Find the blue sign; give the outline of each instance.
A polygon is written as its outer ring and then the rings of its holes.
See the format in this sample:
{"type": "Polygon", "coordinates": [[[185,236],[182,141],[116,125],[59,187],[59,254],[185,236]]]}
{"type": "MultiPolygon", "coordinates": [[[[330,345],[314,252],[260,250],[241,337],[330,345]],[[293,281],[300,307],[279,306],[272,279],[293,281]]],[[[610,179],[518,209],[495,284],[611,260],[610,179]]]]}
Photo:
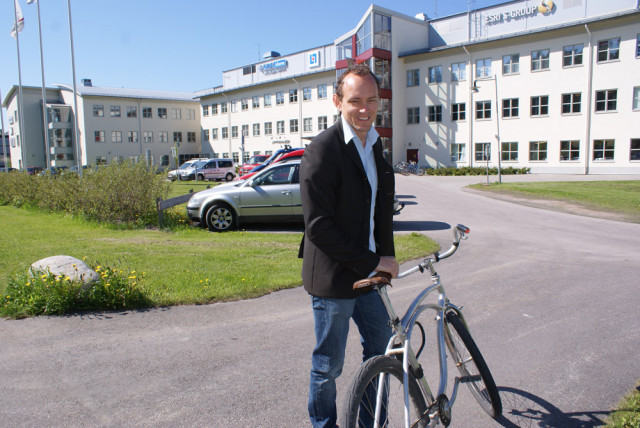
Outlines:
{"type": "Polygon", "coordinates": [[[270,63],[261,65],[259,68],[264,74],[272,74],[284,71],[288,68],[288,60],[282,59],[270,63]]]}

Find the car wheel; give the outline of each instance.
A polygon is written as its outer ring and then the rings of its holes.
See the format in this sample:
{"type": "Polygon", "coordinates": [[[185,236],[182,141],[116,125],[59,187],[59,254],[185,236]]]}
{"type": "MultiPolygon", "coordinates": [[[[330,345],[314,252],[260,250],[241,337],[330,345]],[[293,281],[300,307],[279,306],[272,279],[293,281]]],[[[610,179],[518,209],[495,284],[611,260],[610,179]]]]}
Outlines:
{"type": "Polygon", "coordinates": [[[201,181],[205,181],[205,178],[203,174],[200,174],[197,176],[197,180],[201,181]]]}
{"type": "Polygon", "coordinates": [[[207,211],[205,218],[206,224],[210,231],[221,232],[232,230],[235,226],[236,217],[234,211],[229,205],[222,203],[218,203],[211,206],[207,211]]]}
{"type": "Polygon", "coordinates": [[[225,176],[226,181],[232,181],[234,177],[232,173],[227,173],[226,178],[225,176]]]}

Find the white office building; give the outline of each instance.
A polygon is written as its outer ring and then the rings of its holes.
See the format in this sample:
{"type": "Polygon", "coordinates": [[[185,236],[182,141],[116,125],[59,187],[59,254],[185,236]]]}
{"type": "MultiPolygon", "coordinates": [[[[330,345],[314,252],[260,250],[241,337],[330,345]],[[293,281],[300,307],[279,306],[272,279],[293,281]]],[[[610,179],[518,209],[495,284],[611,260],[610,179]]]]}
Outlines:
{"type": "MultiPolygon", "coordinates": [[[[332,100],[336,78],[351,62],[368,63],[381,82],[381,98],[376,127],[383,141],[385,155],[390,162],[414,161],[424,167],[467,166],[529,168],[534,172],[587,174],[640,173],[640,128],[634,124],[640,119],[640,0],[519,0],[436,19],[418,13],[414,18],[372,4],[354,26],[341,35],[326,35],[330,43],[291,54],[268,53],[262,61],[224,71],[220,85],[181,97],[142,97],[139,91],[84,87],[80,89],[82,128],[83,163],[101,162],[123,157],[153,158],[153,164],[163,164],[171,145],[179,140],[181,160],[195,154],[232,158],[238,163],[256,153],[269,153],[285,145],[303,147],[338,118],[332,100]],[[158,108],[165,108],[167,117],[148,128],[143,112],[149,106],[156,121],[158,108]],[[152,132],[153,143],[145,143],[144,132],[152,132]],[[137,118],[126,117],[130,108],[136,109],[137,118]],[[113,106],[120,107],[119,116],[113,117],[113,106]],[[182,111],[179,120],[172,115],[175,109],[182,111]],[[168,132],[168,143],[157,133],[168,132]],[[102,106],[102,116],[96,116],[96,106],[102,106]]],[[[62,105],[73,106],[69,90],[58,88],[62,105]]],[[[14,90],[5,99],[5,105],[14,102],[14,90]]],[[[24,113],[32,121],[36,107],[24,113]]]]}

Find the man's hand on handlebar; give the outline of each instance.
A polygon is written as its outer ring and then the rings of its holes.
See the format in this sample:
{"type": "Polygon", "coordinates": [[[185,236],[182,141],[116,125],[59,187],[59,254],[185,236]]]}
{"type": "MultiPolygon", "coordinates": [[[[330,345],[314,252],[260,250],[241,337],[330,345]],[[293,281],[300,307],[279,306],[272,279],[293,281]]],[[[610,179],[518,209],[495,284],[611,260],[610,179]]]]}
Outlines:
{"type": "Polygon", "coordinates": [[[375,269],[376,272],[386,272],[390,274],[394,278],[398,276],[399,270],[399,265],[396,260],[394,256],[381,256],[379,263],[375,269]]]}

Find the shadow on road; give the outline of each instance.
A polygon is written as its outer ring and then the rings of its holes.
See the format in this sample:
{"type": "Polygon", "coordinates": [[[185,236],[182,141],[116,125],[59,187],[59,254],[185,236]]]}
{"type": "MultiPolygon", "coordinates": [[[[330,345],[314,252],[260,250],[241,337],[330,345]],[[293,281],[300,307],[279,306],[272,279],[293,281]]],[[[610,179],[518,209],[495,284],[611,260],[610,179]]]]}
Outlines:
{"type": "Polygon", "coordinates": [[[596,411],[565,413],[551,403],[528,392],[508,387],[498,387],[503,405],[503,415],[496,421],[505,427],[581,427],[586,428],[603,426],[605,420],[610,413],[609,411],[596,411]]]}
{"type": "Polygon", "coordinates": [[[394,219],[393,226],[394,231],[425,231],[446,230],[452,227],[447,223],[435,221],[400,221],[394,219]]]}

